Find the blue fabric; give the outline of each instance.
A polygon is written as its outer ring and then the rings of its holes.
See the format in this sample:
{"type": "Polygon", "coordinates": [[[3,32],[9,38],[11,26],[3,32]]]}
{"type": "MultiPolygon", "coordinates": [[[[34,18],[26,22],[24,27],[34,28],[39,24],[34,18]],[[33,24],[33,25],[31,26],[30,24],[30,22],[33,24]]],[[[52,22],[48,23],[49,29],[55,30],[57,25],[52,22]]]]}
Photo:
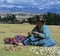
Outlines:
{"type": "Polygon", "coordinates": [[[21,36],[20,35],[16,35],[15,38],[16,40],[20,40],[21,38],[21,36]]]}
{"type": "MultiPolygon", "coordinates": [[[[55,42],[51,37],[49,28],[45,25],[44,24],[41,28],[41,32],[39,34],[39,38],[36,38],[33,33],[32,35],[25,38],[22,42],[24,45],[33,45],[38,46],[42,46],[47,47],[56,45],[55,44],[55,42]]],[[[33,32],[37,32],[37,26],[31,31],[33,32]]]]}

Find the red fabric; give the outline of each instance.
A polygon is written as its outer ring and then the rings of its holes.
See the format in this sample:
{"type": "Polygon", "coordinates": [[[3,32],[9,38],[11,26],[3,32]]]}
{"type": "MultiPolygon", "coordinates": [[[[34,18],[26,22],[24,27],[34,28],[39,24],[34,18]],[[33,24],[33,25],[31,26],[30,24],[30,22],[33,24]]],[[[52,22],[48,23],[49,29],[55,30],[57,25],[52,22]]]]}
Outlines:
{"type": "Polygon", "coordinates": [[[24,40],[24,36],[21,36],[21,41],[24,40]]]}
{"type": "Polygon", "coordinates": [[[9,38],[9,41],[13,41],[15,39],[13,38],[9,38]]]}
{"type": "Polygon", "coordinates": [[[16,44],[23,40],[24,40],[24,36],[20,36],[22,37],[18,40],[15,38],[5,38],[4,41],[6,43],[10,43],[11,44],[15,43],[16,44]]]}

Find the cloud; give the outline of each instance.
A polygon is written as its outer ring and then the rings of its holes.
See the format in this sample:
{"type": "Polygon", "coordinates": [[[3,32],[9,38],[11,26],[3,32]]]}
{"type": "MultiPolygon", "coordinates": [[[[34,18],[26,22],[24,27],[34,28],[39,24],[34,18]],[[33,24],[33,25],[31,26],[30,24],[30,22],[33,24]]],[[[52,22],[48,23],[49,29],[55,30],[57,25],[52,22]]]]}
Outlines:
{"type": "MultiPolygon", "coordinates": [[[[29,6],[33,7],[31,6],[34,6],[40,9],[49,8],[54,5],[58,5],[56,4],[60,5],[60,0],[6,0],[7,3],[11,4],[9,5],[4,4],[0,5],[0,7],[10,7],[8,8],[15,7],[20,8],[24,8],[24,6],[25,4],[26,6],[25,7],[29,6]],[[12,5],[13,4],[21,4],[19,6],[17,5],[12,5]],[[21,5],[22,3],[22,7],[21,5]],[[24,5],[23,5],[23,4],[24,4],[24,5]]],[[[0,3],[5,1],[5,0],[0,0],[0,3]]]]}
{"type": "Polygon", "coordinates": [[[4,2],[4,0],[0,0],[0,2],[4,2]]]}
{"type": "Polygon", "coordinates": [[[20,6],[12,5],[8,5],[2,4],[4,5],[0,5],[0,7],[10,8],[14,8],[14,7],[23,9],[24,7],[25,6],[20,6]]]}
{"type": "Polygon", "coordinates": [[[24,4],[28,3],[32,3],[36,1],[34,0],[6,0],[8,4],[9,3],[13,3],[15,4],[26,3],[24,4]]]}
{"type": "Polygon", "coordinates": [[[39,4],[36,6],[40,9],[43,9],[48,8],[46,9],[55,8],[54,6],[57,6],[55,7],[59,8],[60,2],[60,1],[54,0],[55,1],[48,0],[50,1],[46,1],[39,4]]]}
{"type": "Polygon", "coordinates": [[[15,7],[15,5],[0,5],[0,7],[4,7],[9,8],[15,7]]]}
{"type": "Polygon", "coordinates": [[[23,9],[25,7],[21,6],[17,6],[15,7],[23,9]]]}
{"type": "Polygon", "coordinates": [[[40,5],[37,3],[33,3],[33,5],[40,5]]]}
{"type": "Polygon", "coordinates": [[[14,3],[14,0],[6,0],[7,3],[14,3]]]}

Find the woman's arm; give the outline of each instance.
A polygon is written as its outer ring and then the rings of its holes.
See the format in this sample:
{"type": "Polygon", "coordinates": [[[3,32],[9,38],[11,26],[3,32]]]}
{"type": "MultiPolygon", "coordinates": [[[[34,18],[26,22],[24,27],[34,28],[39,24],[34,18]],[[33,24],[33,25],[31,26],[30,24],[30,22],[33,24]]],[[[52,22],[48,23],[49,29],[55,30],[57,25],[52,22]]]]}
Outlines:
{"type": "Polygon", "coordinates": [[[45,38],[50,37],[50,31],[48,27],[49,26],[44,25],[42,28],[43,33],[42,31],[42,33],[38,33],[36,27],[33,28],[32,33],[39,35],[41,38],[45,38]]]}
{"type": "Polygon", "coordinates": [[[36,32],[36,25],[32,30],[31,32],[28,32],[28,36],[32,34],[34,33],[32,32],[36,32]]]}
{"type": "Polygon", "coordinates": [[[48,27],[46,26],[45,26],[42,28],[43,32],[44,33],[39,33],[39,36],[43,38],[51,37],[50,36],[50,31],[48,27]]]}

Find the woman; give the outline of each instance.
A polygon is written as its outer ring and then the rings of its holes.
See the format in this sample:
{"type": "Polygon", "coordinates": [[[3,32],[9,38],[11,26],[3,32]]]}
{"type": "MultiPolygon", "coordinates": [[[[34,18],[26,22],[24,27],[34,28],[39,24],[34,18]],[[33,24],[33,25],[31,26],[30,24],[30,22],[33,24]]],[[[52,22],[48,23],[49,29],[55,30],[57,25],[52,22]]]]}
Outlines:
{"type": "Polygon", "coordinates": [[[55,44],[54,40],[51,38],[50,32],[48,27],[47,26],[46,24],[45,26],[45,21],[42,17],[38,16],[36,16],[36,25],[30,34],[30,32],[29,32],[27,37],[25,37],[23,41],[21,42],[23,43],[18,43],[18,45],[28,45],[41,46],[45,47],[54,46],[55,44]]]}

